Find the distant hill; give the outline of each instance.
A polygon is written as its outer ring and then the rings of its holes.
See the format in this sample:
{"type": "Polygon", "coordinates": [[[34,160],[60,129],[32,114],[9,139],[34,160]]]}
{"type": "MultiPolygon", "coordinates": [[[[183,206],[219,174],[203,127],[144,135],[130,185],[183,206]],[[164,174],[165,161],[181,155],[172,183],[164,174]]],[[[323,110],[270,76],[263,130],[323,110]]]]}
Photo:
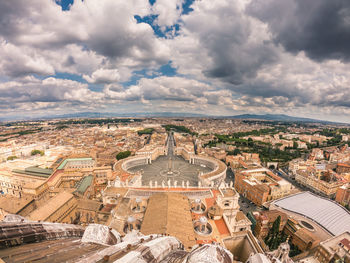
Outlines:
{"type": "Polygon", "coordinates": [[[59,119],[82,118],[111,118],[115,117],[126,118],[128,117],[133,118],[139,118],[144,117],[148,118],[155,117],[171,117],[184,118],[188,117],[207,118],[235,119],[241,119],[262,120],[273,121],[296,122],[321,123],[326,124],[339,124],[339,122],[335,122],[306,118],[290,116],[282,114],[267,114],[263,115],[253,114],[246,114],[230,116],[214,116],[206,114],[191,113],[171,112],[140,112],[132,113],[94,112],[75,112],[77,113],[55,115],[51,115],[31,118],[29,117],[16,116],[6,117],[0,117],[0,122],[11,121],[28,120],[38,120],[59,119]]]}
{"type": "Polygon", "coordinates": [[[130,114],[133,116],[140,117],[208,117],[208,115],[195,113],[190,113],[172,112],[153,112],[147,113],[134,113],[130,114]]]}
{"type": "MultiPolygon", "coordinates": [[[[92,118],[113,117],[164,117],[204,117],[207,115],[201,114],[191,113],[187,113],[165,112],[151,112],[129,113],[107,113],[87,112],[81,112],[83,113],[67,114],[61,115],[55,117],[58,118],[92,118]]],[[[50,118],[52,118],[56,116],[50,116],[50,118]]]]}
{"type": "Polygon", "coordinates": [[[11,121],[38,120],[59,119],[82,118],[108,118],[119,117],[123,118],[131,117],[129,118],[146,117],[203,117],[208,117],[204,114],[191,113],[169,112],[150,112],[128,113],[124,113],[102,112],[75,112],[77,113],[64,114],[54,115],[50,115],[35,117],[24,117],[20,116],[0,117],[0,122],[11,121]]]}
{"type": "Polygon", "coordinates": [[[244,119],[254,119],[261,120],[278,121],[297,122],[303,122],[322,123],[336,123],[334,122],[327,121],[314,119],[308,118],[298,117],[290,116],[282,114],[267,114],[263,115],[253,114],[243,114],[241,115],[231,116],[231,118],[244,119]]]}

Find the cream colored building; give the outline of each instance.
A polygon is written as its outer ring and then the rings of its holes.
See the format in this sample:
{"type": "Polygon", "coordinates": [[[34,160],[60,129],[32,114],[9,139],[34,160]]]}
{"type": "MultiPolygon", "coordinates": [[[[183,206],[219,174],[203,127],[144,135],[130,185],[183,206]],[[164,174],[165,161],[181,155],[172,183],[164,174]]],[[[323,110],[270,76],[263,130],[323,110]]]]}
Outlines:
{"type": "Polygon", "coordinates": [[[29,214],[28,217],[30,220],[37,221],[44,221],[64,223],[72,223],[74,217],[74,213],[77,206],[77,201],[73,195],[74,194],[64,191],[59,193],[55,196],[50,199],[42,206],[41,206],[29,214]]]}

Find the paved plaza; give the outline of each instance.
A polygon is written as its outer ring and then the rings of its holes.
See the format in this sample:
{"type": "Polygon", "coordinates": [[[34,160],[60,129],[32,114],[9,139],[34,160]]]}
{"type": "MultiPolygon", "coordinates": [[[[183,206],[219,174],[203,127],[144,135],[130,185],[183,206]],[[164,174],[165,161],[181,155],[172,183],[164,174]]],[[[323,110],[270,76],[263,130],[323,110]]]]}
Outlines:
{"type": "Polygon", "coordinates": [[[166,184],[170,178],[172,185],[175,180],[180,187],[183,182],[189,181],[190,186],[198,186],[198,176],[200,172],[207,173],[211,171],[211,169],[207,167],[199,165],[191,164],[180,156],[170,155],[168,156],[162,156],[158,157],[155,161],[152,161],[152,164],[144,165],[137,166],[129,169],[128,171],[133,172],[142,171],[142,185],[149,185],[150,180],[154,183],[156,180],[159,186],[161,186],[163,180],[166,184]]]}

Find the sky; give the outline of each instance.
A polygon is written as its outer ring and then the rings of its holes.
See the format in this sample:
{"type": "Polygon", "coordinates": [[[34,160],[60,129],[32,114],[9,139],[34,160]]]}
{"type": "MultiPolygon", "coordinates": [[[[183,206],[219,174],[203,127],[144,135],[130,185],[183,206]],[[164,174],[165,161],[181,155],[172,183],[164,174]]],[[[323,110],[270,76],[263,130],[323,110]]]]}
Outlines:
{"type": "Polygon", "coordinates": [[[147,0],[0,0],[0,117],[8,118],[52,116],[82,112],[104,112],[120,114],[161,112],[192,113],[227,116],[249,113],[258,114],[285,114],[333,121],[350,122],[350,1],[346,0],[147,0]]]}

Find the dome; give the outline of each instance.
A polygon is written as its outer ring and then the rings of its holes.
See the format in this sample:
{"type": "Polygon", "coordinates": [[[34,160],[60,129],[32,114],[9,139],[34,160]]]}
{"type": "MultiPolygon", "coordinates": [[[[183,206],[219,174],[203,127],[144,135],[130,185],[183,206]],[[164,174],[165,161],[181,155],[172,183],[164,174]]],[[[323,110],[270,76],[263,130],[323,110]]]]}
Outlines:
{"type": "Polygon", "coordinates": [[[196,233],[203,236],[207,236],[211,234],[213,230],[211,225],[208,221],[208,219],[204,216],[203,216],[198,219],[200,220],[195,221],[194,224],[194,229],[196,233]]]}
{"type": "Polygon", "coordinates": [[[209,218],[217,220],[221,218],[223,214],[223,209],[221,208],[216,204],[215,205],[209,208],[208,210],[208,214],[209,218]]]}
{"type": "Polygon", "coordinates": [[[84,243],[95,243],[105,245],[114,245],[120,242],[121,240],[120,234],[115,230],[104,225],[96,224],[90,224],[86,229],[83,236],[81,240],[84,243]]]}
{"type": "Polygon", "coordinates": [[[202,216],[201,218],[200,216],[199,222],[202,224],[206,224],[208,221],[206,217],[202,216]]]}
{"type": "Polygon", "coordinates": [[[233,262],[233,256],[231,252],[217,244],[207,244],[200,247],[198,247],[191,251],[188,257],[186,262],[191,263],[227,263],[225,262],[229,263],[233,262]]]}
{"type": "Polygon", "coordinates": [[[206,207],[204,203],[200,200],[202,199],[197,198],[197,199],[191,201],[191,211],[197,214],[202,214],[206,211],[206,207]]]}
{"type": "Polygon", "coordinates": [[[127,222],[130,223],[134,223],[136,219],[132,216],[130,216],[127,218],[127,222]]]}

